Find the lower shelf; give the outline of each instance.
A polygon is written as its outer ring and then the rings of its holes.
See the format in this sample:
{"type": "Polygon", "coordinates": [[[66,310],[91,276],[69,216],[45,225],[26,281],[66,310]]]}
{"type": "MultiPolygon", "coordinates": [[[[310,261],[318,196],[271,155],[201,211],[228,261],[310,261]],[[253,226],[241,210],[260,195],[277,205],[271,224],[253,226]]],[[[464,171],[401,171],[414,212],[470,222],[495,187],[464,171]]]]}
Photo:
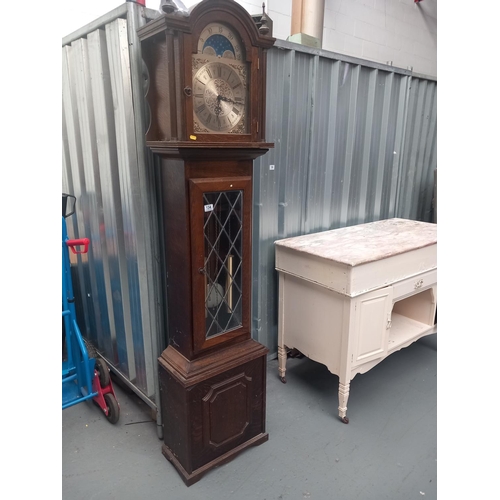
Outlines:
{"type": "Polygon", "coordinates": [[[435,325],[429,325],[412,319],[400,314],[394,313],[392,315],[392,320],[388,343],[388,353],[398,349],[402,346],[428,333],[432,333],[435,329],[435,325]]]}

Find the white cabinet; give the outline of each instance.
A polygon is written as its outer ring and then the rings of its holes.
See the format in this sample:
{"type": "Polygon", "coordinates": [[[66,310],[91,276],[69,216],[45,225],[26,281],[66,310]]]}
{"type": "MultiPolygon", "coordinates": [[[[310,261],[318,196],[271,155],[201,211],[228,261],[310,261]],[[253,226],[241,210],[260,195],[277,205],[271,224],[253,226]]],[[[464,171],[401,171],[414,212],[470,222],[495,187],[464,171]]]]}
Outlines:
{"type": "Polygon", "coordinates": [[[365,373],[390,354],[437,330],[435,322],[437,299],[437,225],[402,219],[389,219],[380,221],[276,241],[276,266],[279,276],[278,354],[280,379],[285,382],[287,349],[295,348],[310,358],[327,366],[330,372],[339,376],[339,415],[343,422],[348,423],[346,413],[351,379],[358,373],[365,373]]]}

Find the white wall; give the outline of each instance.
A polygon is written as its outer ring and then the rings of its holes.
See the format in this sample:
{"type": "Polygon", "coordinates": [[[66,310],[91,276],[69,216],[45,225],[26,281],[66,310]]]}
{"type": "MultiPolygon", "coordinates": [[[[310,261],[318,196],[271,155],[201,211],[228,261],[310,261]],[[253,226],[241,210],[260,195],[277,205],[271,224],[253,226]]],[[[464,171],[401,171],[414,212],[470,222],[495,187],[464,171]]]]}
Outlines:
{"type": "Polygon", "coordinates": [[[414,72],[437,76],[437,0],[424,0],[417,4],[412,0],[325,0],[325,19],[323,37],[323,48],[329,50],[384,63],[392,61],[392,65],[404,68],[413,67],[414,72]]]}
{"type": "MultiPolygon", "coordinates": [[[[424,0],[417,4],[412,0],[325,0],[323,40],[322,49],[383,63],[389,63],[404,68],[413,67],[413,71],[437,77],[437,0],[424,0]]],[[[267,0],[266,8],[273,21],[273,35],[277,38],[286,40],[290,35],[292,0],[267,0]]],[[[240,2],[242,4],[253,4],[262,5],[262,2],[240,2]]],[[[247,8],[251,13],[259,12],[258,8],[252,12],[247,8]]]]}
{"type": "MultiPolygon", "coordinates": [[[[414,72],[437,76],[437,0],[423,0],[417,4],[412,0],[325,0],[325,11],[322,49],[383,63],[391,63],[395,66],[407,69],[412,66],[414,72]]],[[[62,37],[67,35],[123,3],[125,0],[101,0],[97,2],[84,2],[80,0],[68,0],[60,4],[61,14],[62,37]]],[[[273,21],[273,34],[276,38],[285,40],[290,36],[292,0],[265,0],[266,11],[273,21]]],[[[251,15],[262,12],[262,0],[237,0],[251,15]]],[[[151,9],[158,10],[161,0],[146,0],[146,6],[151,9]]],[[[198,0],[182,0],[187,7],[199,2],[198,0]]]]}

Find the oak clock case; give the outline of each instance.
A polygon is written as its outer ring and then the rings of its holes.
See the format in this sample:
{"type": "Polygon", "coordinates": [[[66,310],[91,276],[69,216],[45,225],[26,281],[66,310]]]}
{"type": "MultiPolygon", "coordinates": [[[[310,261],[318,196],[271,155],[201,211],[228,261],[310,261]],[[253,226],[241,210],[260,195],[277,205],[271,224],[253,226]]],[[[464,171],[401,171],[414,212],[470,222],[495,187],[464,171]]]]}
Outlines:
{"type": "Polygon", "coordinates": [[[251,289],[252,180],[254,159],[266,153],[273,144],[264,140],[266,52],[275,41],[268,33],[267,15],[254,19],[234,0],[203,0],[186,15],[172,11],[138,29],[148,83],[145,92],[150,111],[150,126],[145,137],[148,147],[158,155],[162,212],[161,232],[164,236],[168,345],[159,358],[160,399],[163,434],[162,454],[172,463],[188,486],[199,480],[207,471],[233,458],[248,447],[268,441],[265,422],[267,348],[251,338],[250,303],[251,289]]]}

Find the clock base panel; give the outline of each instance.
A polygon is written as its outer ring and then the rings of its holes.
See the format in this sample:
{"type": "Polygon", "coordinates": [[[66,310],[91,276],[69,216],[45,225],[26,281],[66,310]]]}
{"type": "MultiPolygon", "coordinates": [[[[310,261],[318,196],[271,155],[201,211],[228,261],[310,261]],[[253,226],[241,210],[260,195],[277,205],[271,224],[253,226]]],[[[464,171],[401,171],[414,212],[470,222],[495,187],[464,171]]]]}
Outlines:
{"type": "Polygon", "coordinates": [[[198,359],[190,361],[180,355],[170,346],[162,354],[159,361],[160,396],[162,412],[163,439],[162,454],[173,464],[187,486],[196,482],[208,471],[231,460],[244,449],[261,444],[269,439],[265,429],[266,371],[268,349],[252,339],[235,345],[198,359]]]}

